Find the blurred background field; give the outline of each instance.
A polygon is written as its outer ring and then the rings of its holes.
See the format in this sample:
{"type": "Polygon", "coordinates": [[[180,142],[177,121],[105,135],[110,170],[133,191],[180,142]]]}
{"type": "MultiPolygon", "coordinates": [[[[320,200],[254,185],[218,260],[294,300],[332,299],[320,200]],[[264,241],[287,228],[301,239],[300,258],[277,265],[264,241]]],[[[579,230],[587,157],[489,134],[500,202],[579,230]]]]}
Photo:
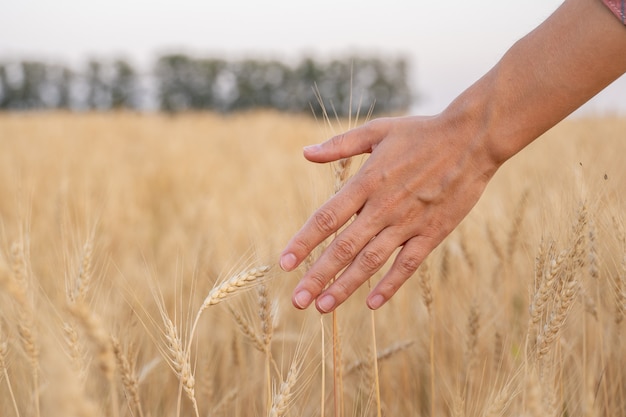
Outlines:
{"type": "MultiPolygon", "coordinates": [[[[276,265],[278,252],[314,209],[331,194],[334,181],[331,167],[307,163],[301,156],[301,146],[320,141],[347,127],[348,120],[335,121],[332,128],[310,117],[268,111],[227,114],[189,113],[170,115],[123,112],[95,113],[0,113],[0,412],[1,416],[134,415],[196,415],[189,394],[178,385],[184,370],[172,365],[172,348],[162,312],[175,324],[182,344],[187,346],[198,415],[250,416],[271,415],[311,416],[334,415],[331,317],[320,318],[316,311],[299,312],[290,305],[290,293],[302,272],[282,273],[276,265]],[[193,340],[188,340],[193,319],[211,288],[235,273],[263,265],[272,266],[260,284],[205,310],[193,340]],[[284,387],[292,389],[283,409],[272,409],[284,387]],[[259,348],[258,340],[266,340],[267,351],[259,348]],[[120,340],[117,351],[110,337],[120,340]]],[[[623,324],[626,273],[624,225],[626,174],[620,156],[626,152],[626,120],[618,117],[567,119],[502,167],[475,209],[386,307],[375,313],[376,351],[373,344],[364,289],[349,300],[338,312],[342,358],[343,416],[377,415],[372,357],[378,356],[382,415],[525,415],[612,416],[626,414],[623,324]],[[543,311],[534,308],[542,282],[551,278],[543,311]]]]}
{"type": "Polygon", "coordinates": [[[377,115],[435,114],[497,62],[507,49],[557,8],[561,1],[532,0],[513,5],[495,0],[424,2],[391,0],[382,5],[324,0],[307,5],[283,0],[210,2],[190,0],[27,1],[4,4],[0,19],[0,416],[214,417],[289,416],[626,416],[624,313],[626,309],[626,173],[622,160],[626,153],[624,76],[501,168],[474,210],[384,308],[372,314],[365,306],[366,288],[361,289],[331,317],[292,308],[290,296],[306,265],[287,275],[276,264],[279,252],[308,216],[333,193],[334,168],[305,162],[301,146],[321,141],[365,119],[370,109],[377,115]]]}

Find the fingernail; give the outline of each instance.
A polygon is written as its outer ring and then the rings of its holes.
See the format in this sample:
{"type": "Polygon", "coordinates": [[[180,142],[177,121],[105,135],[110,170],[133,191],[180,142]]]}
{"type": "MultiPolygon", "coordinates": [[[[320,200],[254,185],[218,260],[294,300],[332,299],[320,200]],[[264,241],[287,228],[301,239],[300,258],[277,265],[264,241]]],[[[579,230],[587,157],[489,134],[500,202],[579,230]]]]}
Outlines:
{"type": "Polygon", "coordinates": [[[381,307],[384,303],[384,298],[382,295],[378,294],[373,297],[369,300],[368,305],[372,310],[375,310],[381,307]]]}
{"type": "Polygon", "coordinates": [[[320,310],[324,312],[328,312],[332,310],[335,306],[336,302],[335,298],[332,295],[329,294],[325,295],[317,302],[317,306],[320,310]]]}
{"type": "Polygon", "coordinates": [[[283,270],[288,272],[292,270],[295,266],[297,261],[296,256],[292,253],[288,253],[283,255],[282,255],[280,259],[280,266],[283,270]]]}
{"type": "Polygon", "coordinates": [[[303,149],[304,151],[308,153],[316,153],[320,151],[321,150],[321,146],[318,144],[314,145],[305,146],[303,149]]]}
{"type": "Polygon", "coordinates": [[[294,302],[298,308],[303,309],[307,308],[311,302],[312,298],[311,294],[306,290],[302,290],[295,294],[294,298],[294,302]]]}

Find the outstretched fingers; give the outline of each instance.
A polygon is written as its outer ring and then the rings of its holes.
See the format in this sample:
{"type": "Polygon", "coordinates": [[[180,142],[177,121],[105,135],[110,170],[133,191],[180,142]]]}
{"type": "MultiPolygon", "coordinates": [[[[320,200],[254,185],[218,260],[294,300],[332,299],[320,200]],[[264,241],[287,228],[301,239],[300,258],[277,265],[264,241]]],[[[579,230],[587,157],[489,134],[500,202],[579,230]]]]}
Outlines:
{"type": "MultiPolygon", "coordinates": [[[[341,304],[348,298],[365,282],[381,268],[391,256],[397,247],[401,245],[402,241],[394,232],[394,228],[386,228],[379,233],[375,238],[369,240],[359,252],[353,256],[352,261],[336,280],[317,297],[316,303],[316,307],[320,312],[325,313],[331,312],[341,304]]],[[[303,280],[301,286],[306,287],[307,283],[303,280]]],[[[319,288],[320,291],[324,288],[319,288]]]]}
{"type": "Polygon", "coordinates": [[[293,271],[317,246],[347,223],[349,219],[361,209],[365,203],[368,190],[361,185],[357,184],[353,181],[349,181],[343,188],[323,205],[311,216],[300,230],[290,240],[280,256],[279,262],[282,269],[286,271],[293,271]]]}
{"type": "Polygon", "coordinates": [[[293,301],[294,306],[303,309],[308,307],[317,298],[320,311],[332,309],[336,303],[327,297],[324,302],[318,298],[326,286],[347,266],[352,264],[355,258],[380,230],[382,226],[370,221],[376,218],[369,216],[358,216],[354,221],[336,236],[309,270],[305,274],[294,290],[293,301]],[[322,302],[321,307],[318,302],[322,302]]]}
{"type": "MultiPolygon", "coordinates": [[[[362,208],[370,191],[363,182],[350,181],[340,191],[316,211],[289,242],[281,254],[279,262],[282,269],[286,271],[292,271],[308,256],[315,247],[346,224],[348,220],[362,208]]],[[[384,137],[387,122],[383,119],[378,119],[344,134],[336,136],[321,144],[305,148],[305,156],[313,162],[327,162],[371,151],[384,137]]]]}

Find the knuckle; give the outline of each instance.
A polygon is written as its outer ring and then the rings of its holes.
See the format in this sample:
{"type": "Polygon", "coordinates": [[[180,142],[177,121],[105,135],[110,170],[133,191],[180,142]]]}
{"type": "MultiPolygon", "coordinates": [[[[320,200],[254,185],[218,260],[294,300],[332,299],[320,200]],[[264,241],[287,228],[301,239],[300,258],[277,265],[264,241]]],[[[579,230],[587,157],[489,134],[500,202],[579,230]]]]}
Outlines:
{"type": "Polygon", "coordinates": [[[315,213],[313,218],[315,226],[320,232],[324,233],[329,234],[335,231],[337,226],[337,218],[335,214],[332,210],[326,209],[320,209],[315,213]]]}
{"type": "Polygon", "coordinates": [[[398,259],[398,268],[401,274],[406,275],[404,276],[409,276],[415,273],[418,268],[420,264],[420,261],[418,257],[414,255],[411,255],[398,259]]]}
{"type": "Polygon", "coordinates": [[[325,287],[329,280],[326,277],[319,273],[311,273],[308,277],[309,281],[312,285],[317,291],[321,291],[325,287]]]}
{"type": "Polygon", "coordinates": [[[356,250],[356,246],[353,240],[343,238],[337,240],[331,253],[337,261],[345,264],[349,262],[354,258],[356,250]]]}
{"type": "Polygon", "coordinates": [[[378,132],[382,130],[387,126],[388,122],[388,118],[382,117],[380,118],[374,119],[369,121],[363,125],[363,128],[372,132],[378,132]]]}
{"type": "Polygon", "coordinates": [[[304,239],[300,238],[296,239],[294,239],[293,244],[297,249],[298,253],[306,253],[306,254],[310,253],[313,249],[313,247],[310,242],[304,239]]]}
{"type": "Polygon", "coordinates": [[[352,186],[355,190],[357,195],[363,196],[367,196],[371,194],[381,183],[378,177],[379,173],[371,171],[365,170],[363,172],[364,175],[359,178],[355,178],[352,182],[352,186]]]}
{"type": "Polygon", "coordinates": [[[365,250],[362,254],[360,259],[360,263],[361,267],[365,272],[372,273],[378,270],[382,265],[384,261],[381,255],[377,251],[371,250],[365,250]]]}
{"type": "Polygon", "coordinates": [[[337,148],[341,149],[346,141],[346,135],[345,133],[341,133],[332,137],[329,141],[332,147],[337,147],[337,148]]]}
{"type": "Polygon", "coordinates": [[[381,281],[379,285],[379,292],[387,299],[391,298],[399,289],[403,282],[398,282],[392,279],[386,279],[381,281]]]}
{"type": "Polygon", "coordinates": [[[334,282],[332,286],[335,297],[338,301],[342,301],[348,298],[352,293],[352,289],[344,279],[339,279],[334,282]]]}

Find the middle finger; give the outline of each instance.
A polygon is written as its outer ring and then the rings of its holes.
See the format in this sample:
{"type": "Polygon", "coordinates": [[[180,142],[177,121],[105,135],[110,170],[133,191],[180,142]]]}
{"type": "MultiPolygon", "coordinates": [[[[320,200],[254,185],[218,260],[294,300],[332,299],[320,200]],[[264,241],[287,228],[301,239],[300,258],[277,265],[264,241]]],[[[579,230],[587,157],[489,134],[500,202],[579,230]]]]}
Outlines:
{"type": "Polygon", "coordinates": [[[336,236],[304,276],[294,291],[295,294],[305,291],[308,293],[306,303],[295,303],[301,308],[306,308],[310,302],[318,296],[332,279],[343,269],[353,261],[355,257],[383,227],[379,221],[379,217],[368,215],[366,205],[359,216],[336,236]]]}

